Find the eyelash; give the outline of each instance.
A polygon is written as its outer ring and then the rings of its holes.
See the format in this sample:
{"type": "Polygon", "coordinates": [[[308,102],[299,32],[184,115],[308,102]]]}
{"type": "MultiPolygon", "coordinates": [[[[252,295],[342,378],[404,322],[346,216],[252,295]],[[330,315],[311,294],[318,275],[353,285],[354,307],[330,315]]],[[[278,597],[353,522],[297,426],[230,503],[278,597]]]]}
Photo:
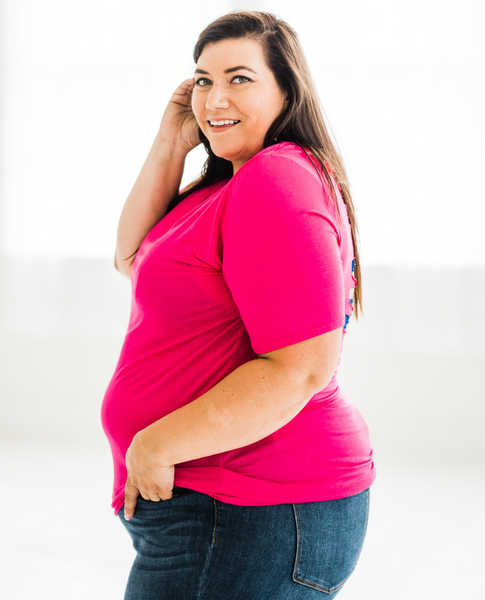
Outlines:
{"type": "MultiPolygon", "coordinates": [[[[206,78],[202,77],[203,78],[200,78],[194,83],[200,87],[208,87],[204,85],[199,85],[199,82],[203,80],[207,80],[210,81],[206,78]]],[[[248,77],[244,76],[236,76],[231,80],[234,81],[234,79],[241,78],[248,80],[246,81],[251,81],[248,77]]]]}

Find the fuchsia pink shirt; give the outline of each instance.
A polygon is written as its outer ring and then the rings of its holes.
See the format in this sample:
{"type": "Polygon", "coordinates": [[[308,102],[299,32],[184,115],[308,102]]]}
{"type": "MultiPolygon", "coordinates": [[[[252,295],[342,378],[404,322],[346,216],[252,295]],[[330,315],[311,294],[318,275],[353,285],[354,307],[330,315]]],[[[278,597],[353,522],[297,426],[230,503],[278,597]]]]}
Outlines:
{"type": "MultiPolygon", "coordinates": [[[[348,296],[356,283],[352,275],[353,250],[347,212],[337,187],[341,224],[334,204],[306,155],[295,143],[283,142],[264,149],[244,164],[233,177],[190,194],[152,229],[141,244],[132,267],[132,307],[128,328],[116,369],[105,394],[102,409],[102,424],[110,443],[114,462],[113,508],[116,514],[123,505],[126,479],[125,454],[135,434],[162,417],[201,396],[239,366],[257,356],[343,327],[353,308],[348,296]]],[[[175,485],[187,487],[234,505],[262,505],[330,500],[357,494],[370,486],[375,477],[367,426],[360,414],[339,389],[336,374],[324,390],[316,394],[293,420],[259,442],[234,450],[175,465],[175,485]]]]}

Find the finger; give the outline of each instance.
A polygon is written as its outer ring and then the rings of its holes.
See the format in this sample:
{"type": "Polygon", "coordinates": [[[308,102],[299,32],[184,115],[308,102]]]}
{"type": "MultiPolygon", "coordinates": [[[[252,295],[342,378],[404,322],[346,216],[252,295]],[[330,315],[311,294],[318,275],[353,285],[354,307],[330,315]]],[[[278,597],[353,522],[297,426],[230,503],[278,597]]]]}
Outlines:
{"type": "Polygon", "coordinates": [[[188,89],[194,85],[195,81],[195,76],[194,78],[188,79],[184,81],[179,85],[177,89],[187,90],[188,89]]]}
{"type": "Polygon", "coordinates": [[[130,520],[134,514],[138,496],[139,492],[138,488],[132,484],[130,480],[128,480],[125,487],[125,496],[124,515],[126,520],[130,520]]]}
{"type": "Polygon", "coordinates": [[[159,496],[162,501],[168,500],[174,497],[172,492],[170,491],[166,496],[159,492],[159,496]]]}
{"type": "Polygon", "coordinates": [[[174,94],[181,95],[185,95],[186,93],[190,93],[192,92],[195,85],[195,76],[194,78],[188,79],[181,83],[177,89],[174,93],[174,94]]]}
{"type": "Polygon", "coordinates": [[[147,492],[149,501],[158,502],[162,499],[159,494],[159,493],[155,490],[148,493],[147,492]]]}

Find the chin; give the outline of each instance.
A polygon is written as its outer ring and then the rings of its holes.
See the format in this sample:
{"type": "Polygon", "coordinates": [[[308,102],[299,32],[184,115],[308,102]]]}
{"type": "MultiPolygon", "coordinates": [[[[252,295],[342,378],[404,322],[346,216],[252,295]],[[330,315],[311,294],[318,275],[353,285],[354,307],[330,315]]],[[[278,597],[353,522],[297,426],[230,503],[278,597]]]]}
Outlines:
{"type": "Polygon", "coordinates": [[[211,149],[214,154],[220,158],[230,161],[237,159],[241,155],[240,151],[232,152],[230,150],[223,148],[219,144],[211,142],[211,149]]]}

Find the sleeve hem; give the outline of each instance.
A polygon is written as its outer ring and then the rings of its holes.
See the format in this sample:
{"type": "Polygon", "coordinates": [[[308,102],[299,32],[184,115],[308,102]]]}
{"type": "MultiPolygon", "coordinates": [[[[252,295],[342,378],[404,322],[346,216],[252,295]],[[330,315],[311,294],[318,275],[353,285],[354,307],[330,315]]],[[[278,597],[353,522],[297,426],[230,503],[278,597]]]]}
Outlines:
{"type": "Polygon", "coordinates": [[[317,336],[334,330],[344,326],[341,319],[338,320],[331,321],[320,327],[309,329],[273,340],[268,341],[255,344],[251,343],[253,350],[256,354],[262,354],[276,350],[317,336]]]}

